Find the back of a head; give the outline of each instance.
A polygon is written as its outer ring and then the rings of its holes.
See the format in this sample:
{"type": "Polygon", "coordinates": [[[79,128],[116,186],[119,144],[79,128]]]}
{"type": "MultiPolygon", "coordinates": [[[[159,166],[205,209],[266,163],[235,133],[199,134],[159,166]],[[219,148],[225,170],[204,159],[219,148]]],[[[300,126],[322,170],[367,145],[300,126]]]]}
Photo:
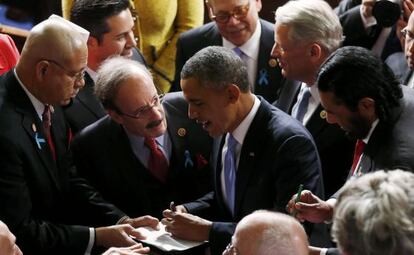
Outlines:
{"type": "MultiPolygon", "coordinates": [[[[253,213],[247,216],[240,221],[236,228],[235,237],[238,243],[249,241],[250,247],[250,254],[259,255],[266,255],[270,254],[277,255],[308,255],[308,243],[306,234],[303,228],[297,220],[290,216],[275,212],[261,210],[253,213]]],[[[240,253],[245,254],[241,250],[240,253]]]]}
{"type": "Polygon", "coordinates": [[[402,90],[398,81],[386,64],[369,50],[361,47],[349,46],[340,48],[328,57],[319,70],[317,81],[318,89],[323,92],[331,92],[352,111],[356,110],[360,99],[367,97],[375,101],[376,112],[380,120],[387,120],[392,109],[399,105],[399,100],[402,96],[402,90]]]}
{"type": "Polygon", "coordinates": [[[70,20],[76,24],[84,28],[90,32],[91,36],[95,37],[99,42],[101,41],[103,34],[109,32],[109,28],[106,22],[107,19],[113,16],[118,14],[128,8],[129,8],[129,0],[76,0],[72,6],[70,20]]]}
{"type": "Polygon", "coordinates": [[[400,170],[386,172],[380,171],[368,174],[346,184],[338,199],[334,212],[334,221],[332,231],[333,237],[338,243],[340,249],[350,255],[403,255],[414,254],[414,174],[412,173],[400,170]]]}
{"type": "Polygon", "coordinates": [[[224,88],[230,84],[236,84],[242,92],[248,92],[249,90],[248,76],[247,69],[244,63],[232,50],[218,46],[210,46],[201,50],[191,57],[185,64],[181,72],[181,79],[187,79],[194,78],[200,81],[203,85],[218,89],[224,88]]]}
{"type": "Polygon", "coordinates": [[[107,59],[99,68],[95,87],[95,93],[102,103],[105,108],[115,110],[113,103],[116,96],[118,90],[122,83],[133,75],[139,74],[143,79],[152,79],[151,73],[149,71],[145,66],[140,63],[136,61],[119,56],[118,56],[107,59]]]}
{"type": "Polygon", "coordinates": [[[299,0],[297,1],[289,1],[284,5],[277,9],[275,15],[276,26],[289,26],[290,30],[289,29],[288,39],[292,42],[318,42],[326,51],[329,54],[338,48],[343,40],[343,34],[341,25],[338,17],[329,5],[329,4],[322,0],[299,0]]]}

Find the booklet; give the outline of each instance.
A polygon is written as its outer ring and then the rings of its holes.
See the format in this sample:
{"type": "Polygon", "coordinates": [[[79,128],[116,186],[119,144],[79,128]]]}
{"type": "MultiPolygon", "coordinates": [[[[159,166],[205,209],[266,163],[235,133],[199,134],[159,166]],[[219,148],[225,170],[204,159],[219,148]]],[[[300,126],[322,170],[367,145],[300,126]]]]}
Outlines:
{"type": "Polygon", "coordinates": [[[175,237],[170,233],[165,230],[165,225],[160,222],[159,225],[159,231],[149,227],[140,227],[136,229],[147,239],[138,240],[143,243],[148,245],[153,246],[163,251],[169,252],[172,251],[184,251],[199,246],[203,245],[207,243],[207,241],[197,242],[199,241],[191,241],[179,239],[175,237]]]}

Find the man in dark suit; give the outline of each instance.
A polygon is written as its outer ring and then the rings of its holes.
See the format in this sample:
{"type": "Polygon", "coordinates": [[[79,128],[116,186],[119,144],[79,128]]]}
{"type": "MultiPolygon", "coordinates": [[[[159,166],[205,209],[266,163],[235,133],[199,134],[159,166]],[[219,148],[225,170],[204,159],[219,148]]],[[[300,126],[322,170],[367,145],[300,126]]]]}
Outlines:
{"type": "Polygon", "coordinates": [[[135,243],[131,236],[140,237],[133,228],[143,224],[156,225],[158,221],[151,217],[131,219],[114,206],[104,201],[97,192],[82,179],[77,177],[75,169],[71,167],[70,156],[67,151],[71,135],[59,105],[70,101],[76,94],[78,89],[83,86],[83,75],[87,59],[87,31],[61,18],[50,18],[33,28],[26,42],[16,68],[3,75],[0,80],[0,156],[0,198],[2,205],[0,212],[0,219],[6,223],[17,238],[17,243],[25,254],[82,254],[89,253],[93,247],[129,246],[135,243]],[[102,227],[118,223],[130,223],[106,227],[102,227]]]}
{"type": "MultiPolygon", "coordinates": [[[[358,47],[345,47],[339,49],[327,59],[319,72],[317,81],[322,103],[327,113],[327,122],[336,123],[351,135],[358,139],[356,149],[353,164],[348,178],[356,178],[364,174],[381,169],[393,169],[397,168],[412,172],[414,168],[414,160],[411,153],[414,149],[414,136],[410,130],[414,125],[414,91],[404,86],[400,86],[390,70],[383,62],[366,49],[358,47]]],[[[295,196],[290,200],[288,211],[297,210],[299,219],[314,222],[331,221],[337,194],[326,202],[307,190],[301,194],[300,203],[295,203],[295,196]]]]}
{"type": "Polygon", "coordinates": [[[97,95],[102,102],[109,115],[87,127],[76,136],[72,144],[75,161],[79,174],[85,177],[103,196],[107,200],[113,203],[130,216],[138,216],[148,214],[158,217],[162,217],[162,210],[168,207],[170,202],[182,203],[193,200],[211,191],[211,173],[208,161],[212,144],[211,139],[205,131],[187,116],[188,106],[181,92],[167,94],[162,99],[162,105],[149,71],[143,66],[134,61],[118,57],[105,62],[98,73],[96,88],[97,95]],[[149,160],[152,153],[145,143],[146,138],[154,138],[168,160],[168,172],[163,180],[151,171],[149,160]]]}
{"type": "Polygon", "coordinates": [[[304,127],[288,115],[274,107],[261,97],[256,96],[250,92],[247,75],[247,70],[242,60],[229,49],[211,45],[196,54],[184,65],[181,83],[184,95],[189,104],[189,117],[196,120],[212,137],[218,137],[213,147],[212,164],[215,168],[214,191],[194,202],[178,206],[177,212],[165,211],[163,221],[167,226],[167,230],[180,238],[202,241],[209,240],[212,254],[220,254],[229,242],[237,222],[247,215],[258,209],[268,209],[283,212],[291,194],[296,193],[300,183],[323,196],[323,187],[321,177],[319,160],[316,149],[311,137],[304,127]],[[189,213],[199,214],[203,212],[210,220],[200,218],[189,213]]]}
{"type": "Polygon", "coordinates": [[[273,24],[259,18],[258,13],[261,8],[261,0],[247,0],[238,2],[243,4],[237,5],[235,1],[223,0],[208,0],[207,6],[210,16],[214,21],[199,28],[193,29],[182,34],[177,41],[176,72],[173,90],[180,90],[180,73],[185,62],[197,52],[205,47],[214,45],[221,46],[237,51],[247,66],[250,87],[252,92],[263,97],[269,102],[273,102],[278,99],[283,77],[281,76],[280,71],[275,60],[270,58],[270,54],[272,47],[272,42],[274,37],[273,28],[273,24]]]}
{"type": "Polygon", "coordinates": [[[131,58],[141,63],[145,64],[144,58],[139,51],[135,48],[136,42],[132,31],[134,23],[129,7],[129,0],[79,0],[74,3],[71,13],[71,21],[91,32],[88,41],[88,64],[85,75],[85,86],[78,94],[71,105],[67,106],[64,110],[66,118],[70,125],[73,132],[77,133],[85,127],[106,115],[104,108],[94,94],[94,84],[96,80],[96,73],[99,67],[104,60],[112,56],[123,56],[127,58],[131,58]]]}
{"type": "Polygon", "coordinates": [[[338,18],[326,2],[314,0],[302,0],[298,1],[291,1],[276,10],[275,43],[271,55],[277,59],[282,69],[282,74],[289,79],[284,86],[275,106],[296,118],[305,126],[312,135],[318,149],[321,162],[325,192],[325,196],[329,197],[333,194],[344,184],[352,162],[352,158],[355,141],[348,138],[343,130],[337,125],[329,124],[326,120],[326,113],[321,106],[319,94],[315,83],[318,70],[327,57],[340,46],[342,39],[342,29],[338,18]]]}

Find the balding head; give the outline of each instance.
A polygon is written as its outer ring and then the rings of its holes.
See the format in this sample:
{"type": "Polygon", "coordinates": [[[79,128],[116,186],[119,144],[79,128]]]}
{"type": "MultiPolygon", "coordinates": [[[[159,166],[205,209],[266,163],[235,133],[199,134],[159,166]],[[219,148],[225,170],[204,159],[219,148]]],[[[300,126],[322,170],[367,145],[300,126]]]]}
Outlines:
{"type": "Polygon", "coordinates": [[[50,18],[35,26],[31,31],[22,50],[21,57],[16,67],[17,73],[24,86],[38,99],[45,104],[58,104],[65,101],[76,95],[78,88],[84,85],[83,79],[80,78],[80,74],[86,66],[87,58],[87,45],[86,45],[88,34],[86,30],[84,30],[70,22],[62,20],[61,18],[50,18]],[[52,85],[58,87],[52,92],[44,87],[51,87],[52,85]],[[57,85],[58,81],[62,84],[57,85]]]}
{"type": "Polygon", "coordinates": [[[239,253],[245,255],[264,255],[268,254],[281,255],[308,255],[308,245],[306,233],[301,225],[293,218],[287,215],[279,213],[267,211],[257,211],[242,219],[237,225],[233,239],[233,243],[239,253]]]}

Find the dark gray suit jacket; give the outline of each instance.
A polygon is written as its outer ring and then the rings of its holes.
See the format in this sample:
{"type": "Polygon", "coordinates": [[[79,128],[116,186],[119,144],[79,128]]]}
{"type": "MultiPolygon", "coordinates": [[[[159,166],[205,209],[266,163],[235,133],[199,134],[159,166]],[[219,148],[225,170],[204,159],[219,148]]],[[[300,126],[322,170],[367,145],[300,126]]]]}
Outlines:
{"type": "Polygon", "coordinates": [[[261,105],[249,128],[242,146],[239,164],[237,169],[235,199],[235,215],[232,216],[223,197],[220,177],[222,168],[221,161],[221,152],[225,139],[216,139],[213,147],[212,162],[215,168],[214,191],[194,202],[185,205],[189,212],[197,214],[207,211],[214,215],[214,222],[209,237],[210,245],[212,254],[221,254],[228,243],[234,231],[237,222],[247,215],[258,209],[267,209],[276,211],[285,212],[285,207],[292,195],[296,193],[301,183],[309,190],[323,197],[323,187],[319,160],[315,146],[311,136],[302,125],[286,114],[271,105],[261,98],[261,105]]]}
{"type": "MultiPolygon", "coordinates": [[[[325,197],[329,197],[335,193],[338,189],[342,187],[346,180],[352,163],[355,141],[348,138],[343,130],[337,125],[329,124],[326,120],[326,114],[320,104],[305,126],[311,134],[317,147],[321,162],[325,192],[325,197]]],[[[297,96],[300,90],[301,82],[288,80],[284,86],[278,101],[274,105],[289,114],[292,114],[292,109],[297,100],[297,96]]]]}
{"type": "MultiPolygon", "coordinates": [[[[262,20],[260,20],[262,31],[260,41],[256,81],[254,90],[255,94],[263,96],[268,102],[274,102],[279,96],[282,83],[284,79],[281,74],[281,70],[277,64],[273,67],[269,65],[270,56],[274,41],[274,27],[272,23],[262,20]],[[268,84],[260,82],[261,75],[267,76],[268,84]]],[[[176,91],[181,90],[180,85],[180,74],[185,62],[201,49],[210,46],[222,46],[222,38],[214,21],[197,28],[193,29],[181,34],[177,42],[176,67],[175,81],[171,90],[176,91]]]]}
{"type": "Polygon", "coordinates": [[[170,202],[175,201],[178,205],[198,198],[211,190],[212,173],[208,162],[212,145],[212,140],[204,130],[194,121],[187,117],[188,105],[184,99],[181,92],[177,93],[168,93],[164,98],[163,105],[166,114],[168,135],[172,145],[172,154],[170,160],[170,166],[166,185],[154,178],[135,155],[131,147],[130,142],[123,127],[107,116],[87,127],[76,136],[72,144],[75,162],[79,172],[83,176],[99,191],[105,199],[115,204],[130,216],[136,217],[148,214],[158,217],[162,217],[162,211],[168,207],[170,202]],[[188,156],[191,160],[187,161],[188,156]]]}

